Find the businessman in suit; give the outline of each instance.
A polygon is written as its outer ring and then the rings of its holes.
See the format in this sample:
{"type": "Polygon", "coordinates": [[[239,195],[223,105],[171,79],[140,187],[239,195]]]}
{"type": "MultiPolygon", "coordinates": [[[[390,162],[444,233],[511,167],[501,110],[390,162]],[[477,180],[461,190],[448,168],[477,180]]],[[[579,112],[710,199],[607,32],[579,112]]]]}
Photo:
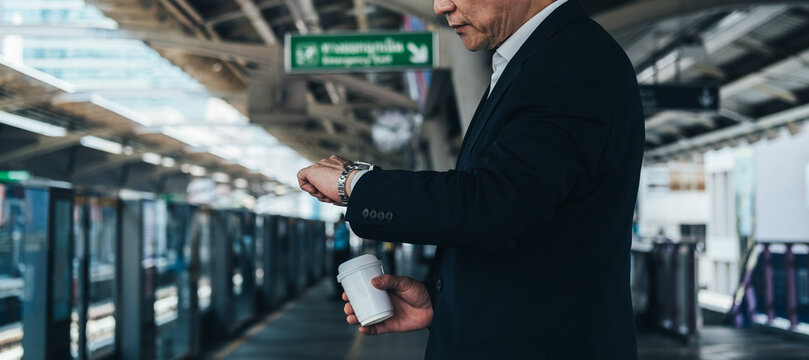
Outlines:
{"type": "MultiPolygon", "coordinates": [[[[644,140],[644,123],[634,70],[620,46],[586,14],[576,0],[434,0],[434,12],[445,17],[469,50],[494,50],[492,78],[468,129],[455,170],[445,172],[378,170],[357,170],[337,155],[298,172],[301,188],[323,201],[347,206],[347,218],[358,236],[377,240],[438,245],[436,277],[424,283],[405,277],[386,275],[373,279],[373,286],[390,291],[396,316],[376,325],[358,329],[368,335],[430,328],[426,359],[636,359],[637,353],[629,283],[631,223],[636,199],[644,140]]],[[[345,308],[348,323],[358,323],[349,302],[345,308]]]]}

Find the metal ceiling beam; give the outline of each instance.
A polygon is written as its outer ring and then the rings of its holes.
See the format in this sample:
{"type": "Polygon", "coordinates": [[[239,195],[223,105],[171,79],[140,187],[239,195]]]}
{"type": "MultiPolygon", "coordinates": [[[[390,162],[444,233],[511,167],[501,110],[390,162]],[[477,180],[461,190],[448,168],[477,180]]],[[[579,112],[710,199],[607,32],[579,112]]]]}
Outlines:
{"type": "Polygon", "coordinates": [[[86,132],[69,134],[63,137],[38,137],[37,142],[34,144],[18,148],[0,155],[0,163],[19,162],[27,160],[37,156],[43,155],[65,149],[79,144],[82,138],[86,136],[100,136],[109,132],[106,129],[86,132]]]}
{"type": "Polygon", "coordinates": [[[353,0],[355,16],[357,23],[357,29],[360,31],[366,31],[369,29],[369,25],[368,16],[366,10],[366,0],[353,0]]]}
{"type": "Polygon", "coordinates": [[[261,13],[261,11],[252,0],[234,0],[241,8],[247,18],[251,23],[256,32],[267,45],[271,46],[275,46],[279,44],[278,40],[268,23],[261,13]]]}
{"type": "Polygon", "coordinates": [[[379,85],[373,84],[357,77],[345,74],[313,74],[309,75],[303,75],[312,80],[326,82],[331,82],[345,86],[349,90],[362,94],[371,98],[378,99],[383,106],[399,107],[415,111],[418,111],[418,103],[408,96],[379,85]]]}
{"type": "Polygon", "coordinates": [[[129,155],[112,156],[108,156],[105,160],[88,165],[79,169],[71,174],[70,179],[72,180],[84,178],[127,165],[133,163],[142,161],[142,153],[134,153],[129,155]]]}
{"type": "Polygon", "coordinates": [[[170,49],[178,49],[197,55],[228,60],[232,57],[274,68],[278,66],[281,54],[281,49],[275,46],[268,46],[222,41],[213,41],[191,37],[177,33],[171,33],[147,30],[121,30],[83,26],[55,25],[14,25],[2,24],[0,28],[0,33],[9,33],[27,36],[38,36],[76,38],[94,38],[101,39],[116,38],[142,41],[154,47],[170,49]]]}
{"type": "Polygon", "coordinates": [[[182,172],[179,166],[171,167],[165,167],[159,166],[150,171],[140,174],[134,177],[130,177],[124,184],[125,187],[134,187],[139,186],[150,181],[158,181],[167,175],[173,174],[182,172]]]}
{"type": "Polygon", "coordinates": [[[796,124],[809,118],[809,104],[807,104],[764,117],[753,123],[746,122],[698,136],[691,139],[684,139],[674,144],[663,146],[647,152],[645,157],[663,157],[675,155],[679,153],[690,151],[731,140],[740,138],[754,132],[766,132],[782,126],[791,126],[795,128],[800,126],[796,124]]]}
{"type": "MultiPolygon", "coordinates": [[[[243,18],[247,15],[240,9],[239,10],[229,11],[207,19],[204,23],[205,26],[215,26],[225,22],[243,18]]],[[[284,0],[264,0],[266,1],[259,2],[255,4],[256,8],[260,10],[264,10],[270,8],[280,6],[284,4],[284,0]]]]}
{"type": "Polygon", "coordinates": [[[353,107],[349,104],[336,104],[336,105],[311,102],[307,106],[307,112],[310,117],[329,120],[347,127],[357,128],[363,131],[370,132],[371,128],[369,124],[362,122],[356,120],[353,115],[353,107]]]}
{"type": "MultiPolygon", "coordinates": [[[[179,21],[194,32],[197,38],[206,39],[205,34],[206,32],[211,40],[218,43],[223,42],[212,26],[203,26],[203,18],[197,13],[195,9],[188,4],[186,0],[175,0],[191,18],[190,20],[170,2],[167,0],[161,0],[161,2],[175,17],[179,21]]],[[[242,70],[230,61],[239,63],[241,65],[245,65],[244,60],[233,57],[224,62],[229,71],[244,84],[248,81],[242,70]]]]}
{"type": "Polygon", "coordinates": [[[232,43],[224,41],[213,41],[174,35],[165,35],[158,37],[152,37],[153,33],[142,37],[137,33],[131,37],[144,41],[148,45],[159,48],[173,49],[177,49],[198,55],[226,60],[233,58],[264,65],[273,68],[279,65],[280,54],[281,48],[239,43],[232,43]]]}
{"type": "Polygon", "coordinates": [[[744,8],[753,5],[803,4],[807,4],[807,1],[759,0],[649,0],[647,1],[637,1],[596,15],[592,18],[610,32],[616,32],[629,28],[653,23],[668,18],[711,9],[729,9],[744,8]]]}
{"type": "Polygon", "coordinates": [[[18,94],[11,98],[0,100],[0,109],[6,109],[12,107],[18,107],[27,106],[33,104],[49,102],[50,99],[57,94],[61,93],[61,91],[43,92],[39,91],[35,93],[18,94]]]}
{"type": "Polygon", "coordinates": [[[809,63],[809,50],[805,50],[799,54],[786,58],[759,71],[750,74],[723,86],[720,90],[720,97],[724,100],[728,99],[744,91],[755,88],[758,85],[763,84],[768,80],[766,76],[770,73],[777,74],[787,74],[791,73],[796,69],[802,67],[804,63],[809,63]]]}
{"type": "Polygon", "coordinates": [[[366,1],[394,11],[415,16],[420,18],[425,21],[435,24],[444,23],[441,17],[436,16],[433,10],[432,1],[395,0],[366,0],[366,1]]]}

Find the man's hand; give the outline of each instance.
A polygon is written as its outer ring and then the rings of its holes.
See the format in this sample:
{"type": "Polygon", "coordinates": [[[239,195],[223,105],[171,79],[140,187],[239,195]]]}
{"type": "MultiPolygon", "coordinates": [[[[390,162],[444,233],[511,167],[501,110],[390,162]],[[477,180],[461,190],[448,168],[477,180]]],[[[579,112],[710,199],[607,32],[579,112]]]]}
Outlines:
{"type": "MultiPolygon", "coordinates": [[[[433,310],[429,295],[424,285],[420,282],[409,277],[389,275],[383,275],[372,279],[372,285],[378,289],[388,291],[393,306],[394,316],[382,322],[367,327],[361,326],[359,331],[367,335],[376,335],[391,332],[404,332],[418,330],[430,326],[433,315],[433,310]]],[[[351,304],[347,303],[344,308],[348,323],[354,325],[359,323],[351,304]]],[[[343,293],[342,297],[344,301],[348,301],[347,294],[343,293]]]]}
{"type": "MultiPolygon", "coordinates": [[[[349,161],[333,154],[329,159],[324,159],[317,163],[303,169],[298,172],[297,176],[300,188],[321,201],[338,205],[343,205],[337,190],[337,185],[339,178],[349,161]]],[[[352,172],[346,182],[346,193],[350,196],[350,185],[353,175],[357,172],[352,172]]]]}

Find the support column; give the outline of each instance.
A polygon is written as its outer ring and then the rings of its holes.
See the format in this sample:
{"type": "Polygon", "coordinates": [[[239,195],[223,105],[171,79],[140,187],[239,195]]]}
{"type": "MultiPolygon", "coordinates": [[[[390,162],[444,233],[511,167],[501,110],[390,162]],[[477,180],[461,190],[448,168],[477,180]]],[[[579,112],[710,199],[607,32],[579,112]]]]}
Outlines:
{"type": "Polygon", "coordinates": [[[491,53],[487,51],[472,52],[466,49],[457,35],[449,28],[439,28],[438,33],[440,48],[439,57],[440,67],[451,69],[455,95],[460,115],[462,132],[465,134],[479,102],[490,81],[492,72],[491,67],[491,53]]]}

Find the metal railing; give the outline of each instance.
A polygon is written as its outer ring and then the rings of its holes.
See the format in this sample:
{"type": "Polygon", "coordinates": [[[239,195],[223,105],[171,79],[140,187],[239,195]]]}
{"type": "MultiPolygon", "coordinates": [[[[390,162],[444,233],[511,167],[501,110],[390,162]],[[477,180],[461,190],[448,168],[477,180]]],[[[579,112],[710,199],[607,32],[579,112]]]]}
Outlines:
{"type": "Polygon", "coordinates": [[[809,335],[809,242],[781,241],[758,241],[747,252],[743,274],[735,294],[733,304],[728,317],[730,322],[737,326],[761,325],[809,335]]]}
{"type": "Polygon", "coordinates": [[[697,320],[698,315],[696,269],[696,242],[676,242],[666,239],[656,239],[648,242],[637,242],[632,245],[632,296],[639,327],[652,327],[682,338],[687,341],[698,333],[697,320]]]}

